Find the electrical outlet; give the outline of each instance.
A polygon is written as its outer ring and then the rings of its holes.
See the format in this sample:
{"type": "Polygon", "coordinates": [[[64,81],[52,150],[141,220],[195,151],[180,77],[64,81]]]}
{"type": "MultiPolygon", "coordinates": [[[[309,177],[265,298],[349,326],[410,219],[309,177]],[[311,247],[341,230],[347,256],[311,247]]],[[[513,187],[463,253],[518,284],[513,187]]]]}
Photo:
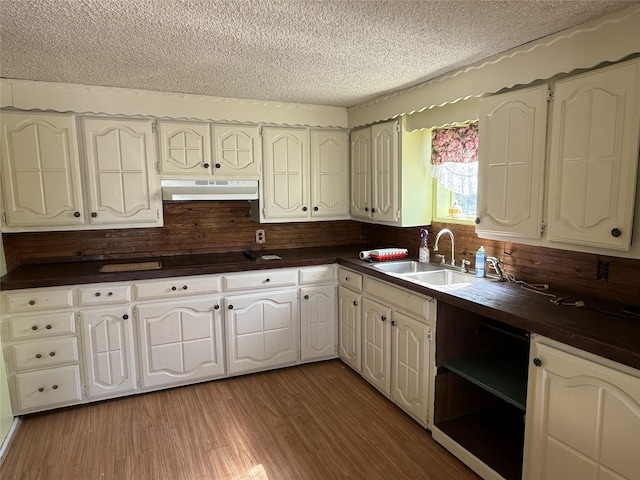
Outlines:
{"type": "Polygon", "coordinates": [[[265,231],[262,229],[260,229],[255,231],[255,242],[259,244],[265,243],[265,231]]]}

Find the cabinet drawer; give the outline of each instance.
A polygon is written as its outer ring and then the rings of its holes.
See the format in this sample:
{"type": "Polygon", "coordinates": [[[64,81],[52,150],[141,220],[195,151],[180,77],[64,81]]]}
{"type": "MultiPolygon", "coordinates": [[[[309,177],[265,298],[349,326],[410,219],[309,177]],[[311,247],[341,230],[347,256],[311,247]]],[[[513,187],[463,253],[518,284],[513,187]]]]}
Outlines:
{"type": "Polygon", "coordinates": [[[365,291],[364,295],[378,302],[382,302],[393,307],[395,309],[406,313],[420,320],[432,322],[436,322],[436,303],[434,299],[430,297],[420,295],[401,288],[396,287],[369,277],[365,277],[364,285],[365,291]]]}
{"type": "Polygon", "coordinates": [[[10,317],[3,325],[2,333],[10,340],[23,340],[67,334],[75,333],[74,311],[65,311],[46,314],[21,316],[10,317]]]}
{"type": "Polygon", "coordinates": [[[339,266],[338,273],[338,279],[340,284],[351,288],[360,291],[362,290],[362,275],[353,271],[340,267],[339,266]]]}
{"type": "Polygon", "coordinates": [[[128,303],[131,299],[130,290],[128,285],[115,285],[104,284],[88,287],[82,287],[78,289],[79,306],[104,305],[122,303],[128,303]]]}
{"type": "Polygon", "coordinates": [[[15,378],[16,388],[16,399],[19,412],[39,410],[82,402],[79,366],[73,365],[39,371],[16,374],[15,378]]]}
{"type": "Polygon", "coordinates": [[[53,339],[15,344],[11,346],[12,354],[14,365],[16,371],[37,368],[42,368],[73,363],[78,363],[78,356],[77,339],[74,337],[65,337],[63,338],[53,339]]]}
{"type": "Polygon", "coordinates": [[[192,276],[188,277],[177,277],[166,280],[136,283],[134,286],[135,298],[139,300],[150,299],[169,299],[175,296],[184,295],[191,295],[211,293],[216,293],[220,291],[218,276],[192,276]]]}
{"type": "Polygon", "coordinates": [[[304,284],[323,283],[327,283],[335,281],[336,273],[335,265],[325,265],[323,266],[301,268],[299,272],[299,282],[302,286],[304,284]]]}
{"type": "Polygon", "coordinates": [[[243,290],[248,289],[265,288],[296,285],[297,279],[297,270],[266,270],[254,273],[247,273],[231,274],[223,276],[223,289],[226,291],[243,290]]]}
{"type": "Polygon", "coordinates": [[[74,289],[36,289],[32,290],[6,293],[5,297],[7,312],[23,312],[72,307],[74,306],[73,297],[73,293],[74,289]]]}

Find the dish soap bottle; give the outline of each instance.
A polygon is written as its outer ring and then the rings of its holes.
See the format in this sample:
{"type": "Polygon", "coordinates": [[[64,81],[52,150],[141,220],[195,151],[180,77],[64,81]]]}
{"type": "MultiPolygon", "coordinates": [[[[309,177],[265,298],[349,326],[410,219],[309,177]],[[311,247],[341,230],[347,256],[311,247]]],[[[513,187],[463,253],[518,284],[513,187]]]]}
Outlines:
{"type": "Polygon", "coordinates": [[[486,261],[487,255],[485,250],[482,245],[476,253],[475,264],[475,277],[486,277],[486,261]]]}
{"type": "Polygon", "coordinates": [[[430,263],[430,253],[427,242],[428,237],[428,233],[427,229],[422,228],[420,231],[421,239],[421,244],[419,250],[419,262],[424,263],[430,263]]]}

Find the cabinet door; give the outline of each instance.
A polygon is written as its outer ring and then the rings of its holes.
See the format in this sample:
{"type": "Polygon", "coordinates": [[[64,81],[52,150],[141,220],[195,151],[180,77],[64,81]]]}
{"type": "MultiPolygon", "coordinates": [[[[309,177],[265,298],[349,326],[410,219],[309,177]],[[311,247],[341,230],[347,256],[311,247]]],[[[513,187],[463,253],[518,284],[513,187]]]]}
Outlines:
{"type": "Polygon", "coordinates": [[[308,166],[308,132],[304,129],[264,128],[264,168],[263,179],[264,187],[263,192],[264,196],[263,211],[265,219],[276,219],[303,220],[309,217],[308,166]]]}
{"type": "Polygon", "coordinates": [[[160,166],[162,174],[196,175],[211,174],[211,151],[210,128],[208,123],[188,123],[159,121],[158,126],[159,139],[161,147],[160,154],[161,158],[160,166]]]}
{"type": "Polygon", "coordinates": [[[122,306],[105,309],[87,310],[81,312],[81,336],[84,348],[85,372],[88,397],[92,399],[98,397],[123,395],[137,390],[137,379],[134,356],[133,323],[130,306],[122,306]]]}
{"type": "Polygon", "coordinates": [[[151,122],[146,120],[102,119],[87,118],[83,120],[91,216],[90,223],[95,225],[106,224],[161,224],[160,210],[161,206],[159,192],[156,186],[155,173],[155,155],[152,138],[151,122]]]}
{"type": "Polygon", "coordinates": [[[610,367],[581,358],[545,345],[535,343],[531,353],[541,367],[531,366],[529,372],[530,399],[527,408],[527,437],[523,478],[530,480],[579,478],[584,479],[636,479],[640,471],[640,457],[637,452],[640,441],[640,378],[616,370],[610,367]]]}
{"type": "Polygon", "coordinates": [[[338,290],[338,300],[339,304],[338,308],[339,322],[339,355],[341,359],[357,372],[361,372],[361,326],[362,322],[361,309],[361,303],[362,295],[344,287],[340,286],[338,290]]]}
{"type": "Polygon", "coordinates": [[[364,378],[386,395],[390,396],[391,350],[390,326],[391,322],[391,309],[364,297],[363,304],[362,331],[362,374],[364,378]]]}
{"type": "Polygon", "coordinates": [[[557,82],[553,110],[553,124],[551,144],[548,228],[548,240],[628,251],[631,240],[634,209],[640,124],[640,61],[634,61],[605,68],[557,82]]]}
{"type": "Polygon", "coordinates": [[[547,115],[547,94],[548,86],[544,84],[536,87],[484,98],[480,100],[478,215],[476,230],[479,234],[487,233],[537,239],[541,236],[547,115]]]}
{"type": "Polygon", "coordinates": [[[136,307],[141,362],[140,366],[143,386],[145,388],[184,384],[195,381],[215,378],[225,375],[224,363],[221,312],[219,299],[212,297],[204,299],[192,299],[176,300],[170,303],[145,305],[136,307]]]}
{"type": "Polygon", "coordinates": [[[348,132],[336,131],[311,131],[311,217],[321,219],[349,219],[349,164],[348,160],[349,150],[348,132]]]}
{"type": "Polygon", "coordinates": [[[356,130],[351,132],[351,202],[350,211],[352,218],[357,219],[357,218],[370,219],[371,215],[372,181],[371,166],[371,127],[356,130]]]}
{"type": "Polygon", "coordinates": [[[378,221],[394,222],[399,220],[399,211],[398,188],[399,184],[398,163],[398,122],[394,121],[371,126],[372,144],[372,171],[373,181],[372,204],[372,218],[378,221]]]}
{"type": "Polygon", "coordinates": [[[337,349],[337,295],[335,286],[305,287],[301,289],[301,361],[306,361],[336,357],[337,349]]]}
{"type": "Polygon", "coordinates": [[[258,294],[231,296],[225,298],[227,345],[227,362],[229,374],[236,374],[295,364],[298,357],[299,339],[299,311],[297,290],[282,291],[258,294]]]}
{"type": "Polygon", "coordinates": [[[429,342],[428,337],[430,328],[425,324],[403,314],[394,311],[391,332],[392,351],[391,394],[392,400],[404,410],[423,424],[427,424],[428,398],[428,376],[429,342]]]}
{"type": "Polygon", "coordinates": [[[84,221],[75,118],[71,115],[3,112],[1,120],[2,128],[2,158],[4,201],[4,210],[8,229],[24,227],[82,225],[84,221]]]}
{"type": "Polygon", "coordinates": [[[258,179],[261,165],[261,158],[258,126],[213,125],[214,163],[214,175],[226,178],[258,179]]]}

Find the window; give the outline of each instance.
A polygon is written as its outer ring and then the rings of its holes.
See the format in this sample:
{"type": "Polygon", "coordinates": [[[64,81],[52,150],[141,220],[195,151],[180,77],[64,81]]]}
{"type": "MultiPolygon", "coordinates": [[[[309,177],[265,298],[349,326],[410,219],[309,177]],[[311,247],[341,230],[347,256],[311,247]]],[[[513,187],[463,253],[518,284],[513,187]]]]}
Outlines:
{"type": "Polygon", "coordinates": [[[431,162],[432,166],[431,175],[434,179],[434,218],[443,221],[452,221],[472,222],[476,215],[477,182],[478,174],[478,122],[432,130],[431,162]]]}

